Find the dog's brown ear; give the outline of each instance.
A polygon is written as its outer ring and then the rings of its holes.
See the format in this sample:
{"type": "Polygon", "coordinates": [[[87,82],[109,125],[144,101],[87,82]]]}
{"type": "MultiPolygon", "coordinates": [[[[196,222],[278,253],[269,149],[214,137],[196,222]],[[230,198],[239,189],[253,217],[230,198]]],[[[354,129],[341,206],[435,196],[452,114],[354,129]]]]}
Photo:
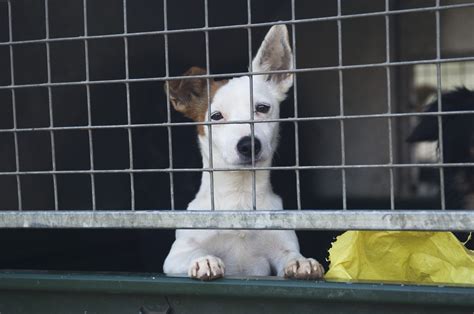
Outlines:
{"type": "MultiPolygon", "coordinates": [[[[208,102],[207,91],[207,83],[205,78],[191,78],[187,79],[168,81],[169,87],[169,94],[170,100],[173,106],[177,111],[182,113],[189,118],[195,121],[202,121],[207,109],[208,102]]],[[[199,67],[192,67],[184,73],[183,76],[189,76],[206,75],[206,70],[199,67]]],[[[208,83],[212,85],[214,81],[211,79],[208,83]]],[[[167,92],[167,88],[165,84],[165,92],[167,92]]]]}

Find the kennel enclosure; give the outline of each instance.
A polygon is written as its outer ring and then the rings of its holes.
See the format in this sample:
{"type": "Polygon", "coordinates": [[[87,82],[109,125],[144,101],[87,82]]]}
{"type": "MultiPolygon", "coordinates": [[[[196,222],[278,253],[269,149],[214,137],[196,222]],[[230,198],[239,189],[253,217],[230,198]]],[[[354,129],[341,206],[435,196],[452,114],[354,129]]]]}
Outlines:
{"type": "MultiPolygon", "coordinates": [[[[440,99],[438,112],[422,112],[421,91],[430,90],[429,96],[439,99],[442,93],[459,85],[474,88],[472,66],[474,62],[474,3],[470,1],[318,1],[232,2],[224,4],[217,1],[112,1],[107,5],[86,0],[52,1],[0,1],[0,188],[0,226],[4,235],[26,236],[21,232],[49,229],[43,244],[46,253],[31,249],[32,253],[14,254],[14,238],[7,250],[1,267],[16,270],[0,274],[1,303],[11,307],[23,300],[35,300],[47,309],[60,290],[64,296],[64,308],[78,308],[88,300],[99,305],[95,294],[115,300],[127,293],[124,303],[145,313],[164,312],[183,303],[183,295],[199,305],[198,296],[215,312],[215,306],[250,306],[288,294],[289,305],[303,299],[301,311],[323,307],[333,312],[358,304],[361,312],[370,311],[372,304],[391,302],[409,311],[465,311],[473,307],[472,288],[332,283],[296,283],[274,280],[227,280],[206,284],[158,276],[66,274],[22,272],[40,262],[48,270],[47,252],[56,252],[65,229],[77,229],[76,241],[93,229],[120,229],[130,247],[144,245],[123,259],[148,258],[153,244],[162,252],[170,245],[169,238],[159,233],[129,237],[126,230],[191,228],[210,229],[381,230],[418,230],[473,231],[474,213],[467,208],[452,208],[446,194],[445,168],[471,169],[474,161],[451,163],[443,162],[443,140],[433,147],[406,144],[405,139],[419,117],[436,116],[441,140],[444,116],[471,115],[474,111],[443,111],[440,99]],[[289,210],[274,212],[250,211],[226,212],[215,210],[188,213],[182,211],[193,197],[202,172],[213,173],[232,169],[202,168],[194,134],[197,124],[211,129],[212,122],[190,122],[174,112],[163,90],[166,81],[183,79],[182,73],[190,66],[201,65],[209,72],[201,78],[216,79],[255,74],[246,69],[269,26],[287,24],[295,60],[294,89],[282,107],[282,118],[270,121],[232,121],[247,124],[281,122],[281,144],[272,168],[252,167],[244,171],[272,170],[272,183],[289,210]],[[222,304],[214,302],[217,295],[223,298],[222,304]]],[[[324,248],[311,247],[319,233],[301,235],[303,250],[324,255],[324,248]]],[[[103,245],[121,246],[105,233],[95,239],[103,245]]],[[[123,271],[140,270],[140,266],[120,262],[123,271]]],[[[75,271],[85,270],[70,260],[63,267],[75,271]]],[[[281,301],[274,303],[275,310],[286,311],[281,301]]]]}

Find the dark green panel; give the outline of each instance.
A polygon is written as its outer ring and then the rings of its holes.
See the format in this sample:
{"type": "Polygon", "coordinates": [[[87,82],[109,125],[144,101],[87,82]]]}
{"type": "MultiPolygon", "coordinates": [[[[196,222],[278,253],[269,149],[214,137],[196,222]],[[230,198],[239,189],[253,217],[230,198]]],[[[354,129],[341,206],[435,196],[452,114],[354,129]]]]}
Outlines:
{"type": "Polygon", "coordinates": [[[360,313],[474,313],[474,287],[447,286],[443,287],[388,284],[293,281],[269,278],[225,279],[212,282],[201,282],[184,278],[130,274],[70,274],[23,272],[2,272],[0,276],[0,313],[118,313],[226,313],[360,313]]]}

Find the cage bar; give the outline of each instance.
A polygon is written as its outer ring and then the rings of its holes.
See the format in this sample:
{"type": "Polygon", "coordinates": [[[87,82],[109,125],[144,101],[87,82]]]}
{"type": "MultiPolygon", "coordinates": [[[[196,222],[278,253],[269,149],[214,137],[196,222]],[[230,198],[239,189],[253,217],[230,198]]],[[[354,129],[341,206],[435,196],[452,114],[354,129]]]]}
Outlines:
{"type": "MultiPolygon", "coordinates": [[[[403,61],[387,63],[386,62],[336,66],[302,68],[290,70],[281,70],[250,72],[237,72],[217,74],[201,75],[194,75],[193,78],[225,78],[231,76],[244,76],[270,74],[299,73],[347,70],[361,69],[378,68],[392,67],[423,64],[440,64],[454,62],[459,62],[474,61],[474,56],[470,56],[468,57],[458,57],[439,59],[428,59],[412,61],[403,61]]],[[[0,90],[6,90],[39,87],[47,87],[76,86],[108,84],[132,83],[151,82],[157,81],[161,82],[168,81],[186,79],[190,79],[190,76],[174,76],[168,77],[154,77],[146,78],[124,79],[94,80],[64,82],[28,84],[24,84],[0,86],[0,90]]]]}
{"type": "MultiPolygon", "coordinates": [[[[255,135],[254,112],[253,87],[253,75],[249,75],[250,102],[250,124],[249,122],[251,133],[251,153],[252,167],[255,167],[255,135]]],[[[251,28],[247,28],[248,47],[249,69],[250,72],[253,72],[253,68],[252,59],[253,58],[252,51],[252,32],[251,28]]],[[[257,211],[256,198],[256,172],[254,169],[252,172],[252,209],[257,211]]],[[[252,13],[251,15],[252,8],[252,4],[251,0],[247,0],[247,18],[248,24],[252,25],[252,13]]]]}
{"type": "MultiPolygon", "coordinates": [[[[132,128],[127,128],[128,144],[128,149],[129,165],[130,169],[134,169],[133,147],[132,132],[132,128]]],[[[129,79],[129,57],[128,38],[124,36],[123,40],[124,44],[125,68],[125,79],[129,79]]],[[[125,82],[126,92],[127,118],[127,124],[130,125],[132,124],[131,108],[130,101],[130,84],[125,82]]],[[[135,182],[133,173],[129,173],[130,185],[131,211],[135,210],[135,182]]],[[[127,8],[127,0],[123,0],[123,19],[124,33],[128,33],[127,8]]]]}
{"type": "Polygon", "coordinates": [[[282,229],[311,230],[391,230],[470,231],[474,230],[474,212],[465,210],[451,211],[428,210],[424,211],[388,210],[329,210],[291,210],[255,211],[251,210],[243,211],[165,211],[57,211],[53,212],[41,211],[0,211],[0,228],[115,228],[192,229],[243,229],[276,230],[282,229]]]}
{"type": "MultiPolygon", "coordinates": [[[[443,129],[442,118],[439,114],[437,117],[438,129],[438,137],[439,157],[440,163],[444,163],[443,133],[443,129]]],[[[441,77],[441,65],[436,63],[437,87],[437,98],[438,112],[442,112],[442,95],[441,91],[442,86],[441,77]]],[[[441,59],[441,42],[440,38],[441,34],[440,27],[440,14],[439,10],[435,10],[436,26],[436,57],[441,59]]],[[[440,197],[441,209],[446,210],[445,190],[444,169],[440,167],[439,171],[440,181],[440,197]]],[[[436,0],[436,7],[439,8],[440,6],[440,0],[436,0]]]]}
{"type": "MultiPolygon", "coordinates": [[[[213,159],[212,130],[212,124],[209,124],[207,127],[209,134],[208,140],[209,148],[209,168],[214,168],[213,163],[214,163],[213,159]]],[[[211,210],[215,210],[215,201],[214,178],[214,172],[209,172],[210,186],[210,202],[211,210]]],[[[210,68],[209,45],[209,32],[205,31],[205,42],[206,66],[206,74],[209,75],[210,73],[210,68]]],[[[212,121],[211,118],[211,110],[210,79],[208,78],[206,80],[207,96],[208,110],[207,111],[208,121],[212,121]]],[[[208,0],[205,0],[204,4],[205,12],[205,27],[209,27],[209,19],[208,15],[209,13],[209,9],[208,0]]]]}
{"type": "MultiPolygon", "coordinates": [[[[86,89],[87,105],[88,131],[89,149],[90,175],[91,188],[92,206],[92,210],[96,211],[96,193],[94,171],[94,149],[92,129],[92,119],[91,104],[90,89],[90,85],[86,84],[86,89]]],[[[87,83],[90,79],[90,71],[89,56],[88,39],[84,40],[85,69],[85,77],[87,83]]],[[[83,0],[83,17],[84,37],[86,38],[88,37],[87,4],[87,0],[83,0]]],[[[65,84],[66,86],[71,84],[65,84]]]]}
{"type": "MultiPolygon", "coordinates": [[[[11,89],[12,108],[13,126],[12,130],[14,139],[15,161],[15,167],[17,172],[21,171],[20,170],[19,159],[19,149],[18,144],[17,125],[16,100],[16,95],[15,90],[11,89]]],[[[9,46],[10,62],[10,77],[11,85],[15,85],[15,78],[14,55],[13,46],[9,46]]],[[[21,180],[19,174],[16,177],[17,198],[18,204],[18,210],[22,211],[23,207],[22,203],[21,180]]],[[[8,14],[9,36],[9,40],[12,41],[13,40],[12,13],[11,6],[11,2],[9,1],[7,2],[8,14]]]]}
{"type": "Polygon", "coordinates": [[[464,162],[462,163],[451,163],[447,164],[433,163],[417,163],[395,164],[367,164],[345,165],[323,165],[301,166],[275,166],[263,167],[229,168],[224,167],[206,168],[181,168],[165,169],[161,168],[137,169],[106,169],[84,170],[78,170],[34,171],[4,171],[0,172],[0,176],[35,175],[69,174],[92,174],[131,173],[151,173],[188,172],[206,172],[239,171],[282,170],[286,171],[305,170],[331,170],[354,169],[373,169],[382,168],[386,169],[395,168],[423,168],[470,167],[474,166],[474,162],[464,162]]]}
{"type": "MultiPolygon", "coordinates": [[[[392,118],[435,116],[444,116],[468,114],[474,114],[474,110],[467,110],[465,111],[433,112],[391,113],[393,114],[371,114],[349,115],[344,116],[336,115],[332,116],[287,118],[256,120],[252,123],[258,123],[279,122],[284,123],[300,121],[304,122],[317,121],[346,120],[392,118]]],[[[84,130],[107,129],[120,129],[135,128],[158,127],[181,126],[211,125],[217,123],[210,121],[205,122],[176,122],[132,124],[133,125],[124,124],[108,125],[74,126],[52,127],[23,128],[9,129],[0,129],[0,133],[40,132],[44,132],[52,130],[62,131],[67,130],[84,130]]],[[[237,120],[229,122],[218,122],[221,124],[247,124],[253,121],[250,120],[237,120]]]]}
{"type": "MultiPolygon", "coordinates": [[[[343,117],[344,115],[344,95],[343,78],[343,74],[342,69],[338,69],[338,74],[339,98],[339,115],[343,117]]],[[[344,120],[340,118],[339,123],[340,136],[341,154],[341,164],[343,167],[346,163],[345,142],[345,135],[344,120]]],[[[341,68],[343,66],[342,53],[342,20],[338,18],[337,22],[338,42],[338,64],[341,68]]],[[[346,173],[345,168],[341,168],[342,190],[342,209],[345,210],[347,209],[347,194],[346,173]]],[[[342,7],[341,0],[337,0],[337,16],[340,17],[342,16],[342,7]]]]}
{"type": "MultiPolygon", "coordinates": [[[[390,114],[392,113],[392,99],[391,94],[392,90],[391,81],[391,71],[390,67],[386,67],[385,69],[387,85],[386,84],[387,92],[387,113],[390,114]]],[[[385,21],[386,53],[386,63],[390,63],[390,39],[391,41],[390,32],[390,19],[389,15],[385,15],[385,21]]],[[[388,116],[388,136],[389,158],[389,164],[393,164],[393,145],[392,122],[392,118],[388,116]]],[[[390,199],[390,208],[394,210],[395,208],[394,176],[393,168],[389,168],[390,199]]],[[[385,11],[388,12],[390,11],[390,0],[385,0],[385,11]]]]}
{"type": "MultiPolygon", "coordinates": [[[[296,120],[294,121],[295,143],[295,166],[297,167],[300,165],[299,144],[299,132],[298,121],[296,120]]],[[[301,192],[300,171],[297,169],[295,170],[296,182],[296,189],[297,209],[301,211],[301,192]]],[[[297,69],[297,65],[296,61],[297,59],[296,32],[296,28],[295,24],[291,24],[292,34],[292,46],[294,58],[293,59],[293,69],[297,69]]],[[[298,120],[298,99],[297,95],[298,91],[297,81],[297,77],[296,73],[293,77],[294,105],[294,118],[298,120]]],[[[291,11],[292,21],[296,20],[296,9],[295,0],[291,0],[291,11]]]]}
{"type": "MultiPolygon", "coordinates": [[[[169,84],[165,83],[166,88],[167,110],[167,120],[168,142],[168,156],[169,168],[173,170],[173,155],[172,134],[172,130],[171,126],[175,124],[171,120],[171,105],[169,93],[169,84]]],[[[167,78],[169,75],[169,47],[168,34],[166,33],[164,34],[165,54],[165,72],[167,78]]],[[[169,173],[170,191],[170,202],[171,210],[175,209],[174,184],[174,177],[172,172],[169,173]]],[[[168,30],[167,9],[167,0],[163,0],[164,22],[164,30],[168,30]]]]}
{"type": "Polygon", "coordinates": [[[415,13],[441,11],[453,9],[458,9],[474,7],[474,3],[461,3],[455,4],[434,6],[415,8],[396,10],[392,10],[388,12],[382,11],[364,13],[350,14],[345,14],[341,16],[332,16],[312,18],[307,18],[294,20],[286,20],[248,24],[241,24],[221,26],[210,26],[206,28],[201,27],[184,29],[180,29],[156,31],[137,32],[125,34],[112,34],[68,37],[14,41],[2,42],[1,41],[0,46],[11,45],[26,44],[62,41],[93,39],[115,38],[158,35],[211,31],[235,29],[240,29],[260,27],[266,27],[275,25],[292,24],[300,24],[327,21],[345,20],[352,19],[390,15],[390,16],[408,13],[415,13]]]}
{"type": "MultiPolygon", "coordinates": [[[[49,133],[50,137],[51,148],[51,152],[52,170],[55,171],[56,169],[56,160],[55,139],[53,130],[54,126],[53,101],[52,88],[48,87],[48,99],[49,121],[49,126],[52,128],[49,133]]],[[[51,64],[50,47],[50,43],[48,42],[46,43],[47,65],[47,82],[51,83],[52,79],[51,74],[51,64]]],[[[45,4],[44,8],[45,12],[45,35],[47,39],[50,37],[49,24],[49,0],[45,0],[45,4]]],[[[52,174],[53,184],[54,206],[55,211],[59,209],[58,199],[57,178],[56,174],[52,174]]]]}

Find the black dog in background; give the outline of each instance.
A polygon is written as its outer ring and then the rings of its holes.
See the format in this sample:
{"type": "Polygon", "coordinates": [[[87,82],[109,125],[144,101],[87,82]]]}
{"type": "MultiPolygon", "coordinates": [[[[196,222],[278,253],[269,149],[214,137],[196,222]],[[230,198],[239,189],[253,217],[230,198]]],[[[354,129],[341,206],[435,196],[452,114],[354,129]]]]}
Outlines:
{"type": "MultiPolygon", "coordinates": [[[[444,163],[474,163],[474,114],[464,114],[442,115],[443,151],[443,159],[444,163]]],[[[474,166],[467,166],[465,167],[444,167],[446,207],[448,209],[470,209],[474,210],[474,166]]],[[[456,90],[442,95],[442,112],[457,111],[474,111],[474,92],[464,88],[460,88],[456,90]]],[[[423,116],[418,124],[412,132],[407,141],[411,143],[427,141],[433,142],[438,140],[439,133],[437,116],[423,116]]],[[[438,112],[438,101],[436,100],[427,106],[426,112],[438,112]]],[[[474,245],[471,240],[469,245],[472,249],[474,245]]]]}

